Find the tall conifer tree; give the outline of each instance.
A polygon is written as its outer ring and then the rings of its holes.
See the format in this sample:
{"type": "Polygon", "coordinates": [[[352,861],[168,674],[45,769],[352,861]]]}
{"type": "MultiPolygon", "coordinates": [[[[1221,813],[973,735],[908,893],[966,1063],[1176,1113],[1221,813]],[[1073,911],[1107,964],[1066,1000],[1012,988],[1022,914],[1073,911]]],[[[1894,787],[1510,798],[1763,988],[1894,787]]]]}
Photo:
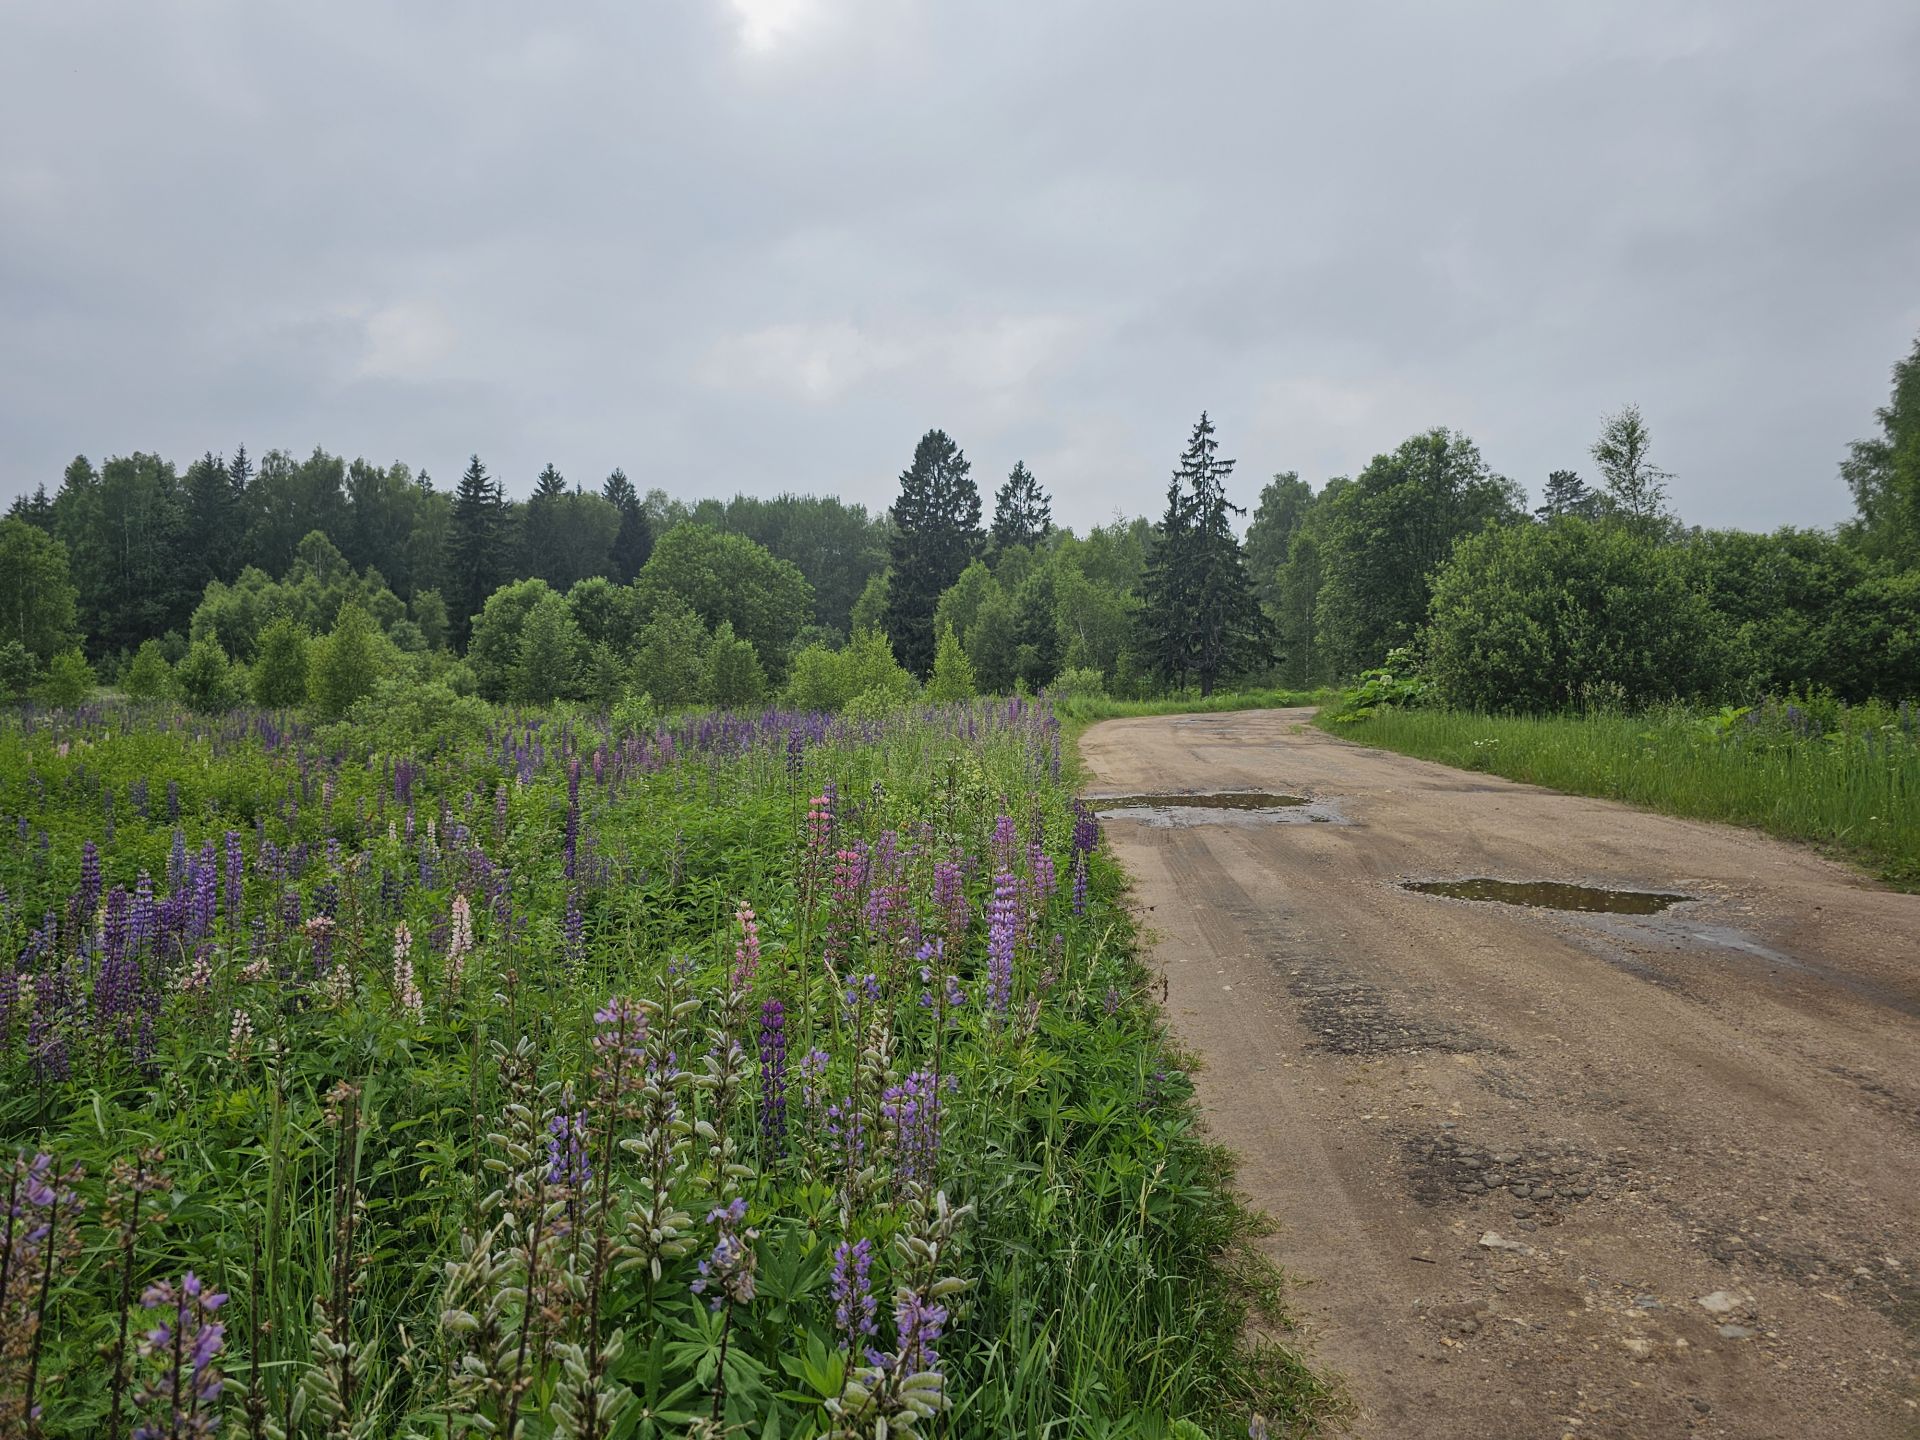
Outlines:
{"type": "Polygon", "coordinates": [[[622,469],[616,468],[606,477],[601,495],[619,511],[621,522],[610,553],[610,578],[621,584],[630,584],[651,555],[654,539],[652,528],[636,490],[622,469]]]}
{"type": "Polygon", "coordinates": [[[883,623],[898,662],[922,678],[932,669],[936,648],[934,617],[939,598],[978,553],[981,542],[981,499],[963,452],[942,430],[929,430],[918,443],[911,467],[901,475],[901,492],[891,511],[895,528],[890,547],[891,572],[883,623]]]}
{"type": "Polygon", "coordinates": [[[453,612],[451,620],[457,643],[464,646],[474,618],[504,576],[502,562],[505,543],[505,503],[499,489],[475,453],[460,480],[455,492],[449,579],[453,612]]]}
{"type": "Polygon", "coordinates": [[[1053,529],[1049,498],[1023,462],[1016,462],[1006,481],[997,492],[991,536],[996,551],[1014,545],[1035,544],[1047,537],[1053,529]]]}

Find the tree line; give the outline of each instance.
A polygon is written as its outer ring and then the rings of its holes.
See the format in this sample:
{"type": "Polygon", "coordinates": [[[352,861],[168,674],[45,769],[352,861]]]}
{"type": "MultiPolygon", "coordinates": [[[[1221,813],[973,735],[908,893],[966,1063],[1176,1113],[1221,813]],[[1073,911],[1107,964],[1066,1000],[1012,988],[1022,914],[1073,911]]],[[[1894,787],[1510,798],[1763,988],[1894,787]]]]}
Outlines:
{"type": "Polygon", "coordinates": [[[403,464],[381,467],[326,454],[204,455],[181,472],[153,454],[72,463],[57,488],[17,499],[0,525],[0,687],[52,697],[85,692],[97,672],[134,694],[170,693],[198,704],[303,702],[341,713],[382,674],[401,674],[498,700],[746,704],[778,694],[809,703],[1025,690],[1130,695],[1252,681],[1319,687],[1401,654],[1424,667],[1449,700],[1493,709],[1735,696],[1814,685],[1848,698],[1920,694],[1920,346],[1895,368],[1892,399],[1841,465],[1859,513],[1840,528],[1756,533],[1688,527],[1672,512],[1647,423],[1634,406],[1608,418],[1588,451],[1593,482],[1571,467],[1550,473],[1532,510],[1520,486],[1492,471],[1470,438],[1443,428],[1421,433],[1317,489],[1289,471],[1263,487],[1242,540],[1229,487],[1235,467],[1203,413],[1172,470],[1164,512],[1075,532],[1055,525],[1047,490],[1022,461],[995,487],[990,517],[964,450],[937,428],[920,438],[887,513],[814,495],[678,502],[656,488],[642,497],[619,469],[588,490],[546,466],[525,501],[512,501],[476,455],[449,493],[403,464]]]}

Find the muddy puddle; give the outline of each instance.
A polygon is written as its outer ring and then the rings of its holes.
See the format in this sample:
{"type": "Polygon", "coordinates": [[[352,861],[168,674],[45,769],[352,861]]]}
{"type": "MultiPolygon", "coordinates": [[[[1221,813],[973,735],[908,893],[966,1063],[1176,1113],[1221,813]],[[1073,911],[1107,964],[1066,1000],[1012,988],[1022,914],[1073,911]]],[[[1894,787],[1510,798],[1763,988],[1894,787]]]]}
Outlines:
{"type": "Polygon", "coordinates": [[[1158,826],[1189,826],[1197,824],[1287,822],[1322,823],[1338,822],[1340,817],[1330,804],[1304,796],[1269,792],[1241,791],[1231,792],[1147,794],[1084,797],[1086,803],[1103,819],[1132,820],[1158,826]]]}
{"type": "Polygon", "coordinates": [[[1458,881],[1432,882],[1402,882],[1402,888],[1419,893],[1452,898],[1575,912],[1650,916],[1699,897],[1676,893],[1611,889],[1548,881],[1510,881],[1487,878],[1473,878],[1458,881]]]}

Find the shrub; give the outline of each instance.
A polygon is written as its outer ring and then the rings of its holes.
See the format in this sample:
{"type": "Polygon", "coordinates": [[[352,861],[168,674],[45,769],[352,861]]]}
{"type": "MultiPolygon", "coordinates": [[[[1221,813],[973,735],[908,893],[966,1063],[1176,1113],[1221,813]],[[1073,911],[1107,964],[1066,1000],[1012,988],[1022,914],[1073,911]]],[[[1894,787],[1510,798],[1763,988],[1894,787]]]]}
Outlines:
{"type": "Polygon", "coordinates": [[[266,707],[295,706],[306,700],[308,681],[308,638],[304,629],[291,619],[283,617],[272,621],[261,633],[251,679],[252,696],[256,704],[266,707]]]}
{"type": "Polygon", "coordinates": [[[229,658],[219,642],[211,638],[203,638],[194,642],[175,672],[174,679],[180,698],[193,709],[209,713],[229,710],[240,698],[229,658]]]}
{"type": "Polygon", "coordinates": [[[308,673],[308,700],[319,719],[336,720],[346,715],[356,702],[373,691],[375,684],[388,667],[380,639],[368,614],[355,603],[342,606],[331,633],[310,646],[308,673]]]}
{"type": "Polygon", "coordinates": [[[723,621],[715,632],[708,652],[704,688],[707,701],[721,708],[739,708],[759,703],[766,694],[766,675],[754,647],[746,640],[737,638],[730,622],[723,621]]]}
{"type": "Polygon", "coordinates": [[[160,641],[148,638],[138,649],[122,678],[122,686],[129,698],[138,701],[151,701],[165,698],[173,692],[173,674],[160,641]]]}
{"type": "Polygon", "coordinates": [[[1101,670],[1091,667],[1077,667],[1064,670],[1058,674],[1047,688],[1048,696],[1057,701],[1069,701],[1081,699],[1105,699],[1108,693],[1101,670]]]}
{"type": "Polygon", "coordinates": [[[978,692],[972,666],[951,625],[941,627],[938,637],[934,664],[927,688],[928,699],[940,702],[958,701],[970,698],[978,692]]]}
{"type": "Polygon", "coordinates": [[[709,636],[698,615],[680,601],[670,599],[641,630],[633,670],[632,686],[649,694],[657,704],[671,711],[698,703],[705,680],[709,636]]]}
{"type": "Polygon", "coordinates": [[[37,667],[30,651],[18,640],[0,641],[0,702],[12,702],[25,698],[33,684],[37,673],[37,667]]]}
{"type": "Polygon", "coordinates": [[[1435,578],[1427,637],[1429,673],[1444,698],[1453,704],[1489,711],[1544,711],[1575,705],[1584,686],[1617,684],[1631,703],[1713,692],[1720,668],[1708,605],[1686,584],[1678,554],[1615,525],[1565,518],[1546,525],[1522,524],[1487,530],[1460,543],[1435,578]]]}
{"type": "Polygon", "coordinates": [[[96,685],[95,675],[84,655],[77,647],[56,653],[49,661],[38,685],[38,694],[43,703],[58,708],[71,708],[91,697],[96,685]]]}
{"type": "Polygon", "coordinates": [[[543,704],[574,695],[578,672],[580,637],[565,600],[549,590],[530,607],[520,628],[518,660],[513,675],[512,696],[523,702],[543,704]]]}

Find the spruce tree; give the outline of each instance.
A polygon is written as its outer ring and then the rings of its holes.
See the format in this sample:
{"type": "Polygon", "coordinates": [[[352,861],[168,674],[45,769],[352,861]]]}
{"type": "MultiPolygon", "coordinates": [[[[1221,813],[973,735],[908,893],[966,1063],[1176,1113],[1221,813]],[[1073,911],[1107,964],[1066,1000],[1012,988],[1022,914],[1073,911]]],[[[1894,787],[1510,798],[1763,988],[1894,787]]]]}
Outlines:
{"type": "Polygon", "coordinates": [[[616,468],[607,477],[602,489],[602,497],[615,506],[620,515],[620,525],[613,544],[609,561],[611,579],[620,584],[630,584],[651,555],[654,539],[651,526],[636,490],[622,469],[616,468]]]}
{"type": "Polygon", "coordinates": [[[1198,680],[1203,694],[1211,694],[1218,680],[1266,657],[1265,626],[1230,518],[1243,511],[1226,499],[1224,484],[1236,462],[1218,457],[1213,426],[1204,411],[1169,485],[1167,510],[1157,528],[1143,588],[1142,637],[1148,659],[1166,682],[1183,688],[1190,676],[1198,680]]]}
{"type": "Polygon", "coordinates": [[[209,580],[231,581],[241,568],[246,522],[243,510],[243,490],[234,485],[228,465],[209,451],[188,467],[184,477],[190,529],[196,543],[192,556],[197,581],[202,587],[209,580]]]}
{"type": "Polygon", "coordinates": [[[883,623],[897,661],[911,672],[924,678],[931,670],[936,650],[934,619],[939,598],[977,554],[981,541],[981,500],[963,452],[943,431],[930,429],[917,444],[912,466],[901,475],[901,492],[891,511],[895,529],[890,544],[891,572],[883,623]]]}
{"type": "Polygon", "coordinates": [[[1567,515],[1591,520],[1596,516],[1599,498],[1577,473],[1567,470],[1557,470],[1550,473],[1543,488],[1542,503],[1533,513],[1544,523],[1567,515]]]}
{"type": "Polygon", "coordinates": [[[472,457],[456,488],[453,511],[453,532],[449,570],[452,627],[458,644],[464,647],[475,618],[501,579],[506,507],[502,495],[476,454],[472,457]]]}
{"type": "Polygon", "coordinates": [[[991,532],[994,549],[999,550],[1014,545],[1034,544],[1046,538],[1053,529],[1049,498],[1023,462],[1016,462],[1005,483],[996,493],[995,511],[991,532]]]}
{"type": "Polygon", "coordinates": [[[541,578],[564,589],[564,582],[561,578],[561,503],[567,495],[564,478],[550,461],[538,475],[534,489],[526,504],[522,522],[519,575],[541,578]]]}

